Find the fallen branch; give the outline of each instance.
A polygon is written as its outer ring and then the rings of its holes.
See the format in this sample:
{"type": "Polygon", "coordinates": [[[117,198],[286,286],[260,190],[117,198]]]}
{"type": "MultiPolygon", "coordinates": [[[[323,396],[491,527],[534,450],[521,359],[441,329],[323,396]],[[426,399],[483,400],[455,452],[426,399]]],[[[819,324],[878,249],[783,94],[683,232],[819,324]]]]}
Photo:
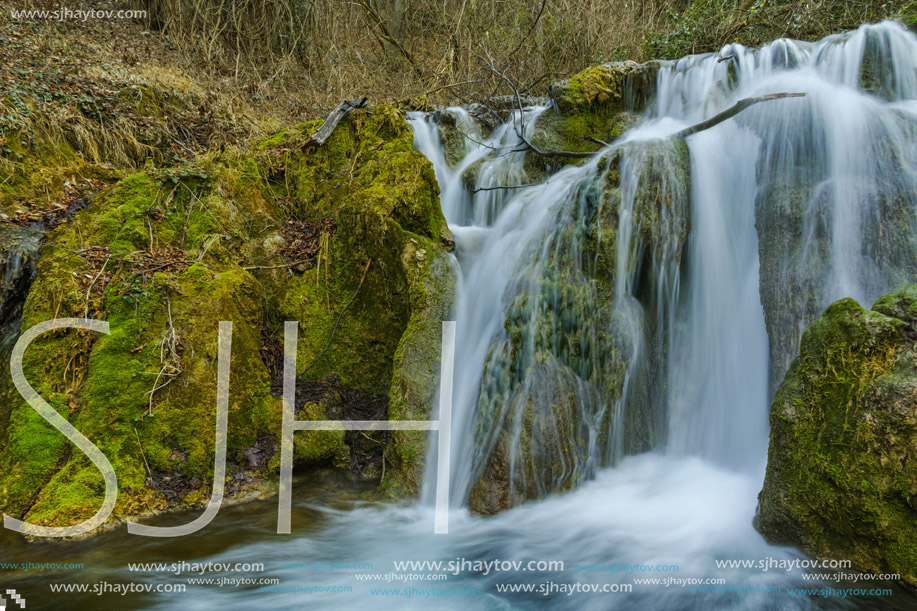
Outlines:
{"type": "Polygon", "coordinates": [[[111,257],[107,257],[100,270],[92,280],[87,290],[86,297],[86,304],[84,310],[84,318],[88,318],[89,308],[91,297],[91,292],[93,287],[95,283],[98,279],[103,273],[111,257]]]}
{"type": "Polygon", "coordinates": [[[323,145],[330,136],[340,121],[346,117],[352,110],[365,107],[367,98],[363,97],[350,101],[341,102],[328,116],[323,123],[307,143],[302,147],[305,149],[316,147],[323,145]]]}
{"type": "MultiPolygon", "coordinates": [[[[806,93],[775,93],[741,100],[728,109],[706,120],[678,132],[671,137],[676,138],[684,138],[713,127],[733,117],[749,107],[760,102],[788,98],[804,97],[806,93]]],[[[521,134],[517,134],[521,141],[533,152],[541,156],[548,157],[571,158],[587,158],[593,156],[597,153],[545,150],[539,149],[521,134]]],[[[585,140],[606,146],[609,144],[588,135],[585,140]]]]}
{"type": "Polygon", "coordinates": [[[538,185],[538,183],[529,183],[527,184],[515,185],[509,186],[483,187],[472,189],[472,193],[487,191],[491,191],[513,189],[520,189],[538,185]]]}
{"type": "Polygon", "coordinates": [[[281,264],[271,265],[267,265],[245,266],[241,269],[248,271],[255,270],[278,269],[287,268],[306,263],[310,261],[309,259],[303,259],[281,264]]]}
{"type": "Polygon", "coordinates": [[[133,427],[138,443],[143,460],[147,470],[148,475],[152,478],[152,472],[150,468],[144,453],[140,439],[136,427],[133,427]]]}
{"type": "Polygon", "coordinates": [[[708,119],[697,124],[682,130],[673,135],[674,138],[685,138],[699,132],[710,128],[731,118],[751,106],[758,103],[771,100],[787,98],[804,97],[806,93],[777,93],[751,98],[746,98],[739,101],[734,105],[728,109],[708,119]]]}

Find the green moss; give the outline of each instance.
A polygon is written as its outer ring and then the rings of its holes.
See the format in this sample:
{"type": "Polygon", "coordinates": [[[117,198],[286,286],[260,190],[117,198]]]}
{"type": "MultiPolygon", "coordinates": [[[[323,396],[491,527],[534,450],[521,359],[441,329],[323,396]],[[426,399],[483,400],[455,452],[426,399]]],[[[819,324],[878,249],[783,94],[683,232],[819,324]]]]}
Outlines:
{"type": "Polygon", "coordinates": [[[255,150],[262,150],[277,146],[289,142],[291,135],[290,131],[285,127],[274,134],[260,140],[255,143],[255,150]]]}
{"type": "MultiPolygon", "coordinates": [[[[349,449],[344,441],[345,432],[341,431],[304,431],[296,433],[294,437],[295,446],[294,457],[294,464],[298,467],[312,467],[329,464],[341,468],[347,468],[349,464],[349,449]]],[[[307,403],[298,415],[299,420],[323,420],[328,418],[327,411],[322,405],[315,403],[307,403]]]]}
{"type": "Polygon", "coordinates": [[[913,316],[917,285],[880,299],[874,311],[866,311],[850,298],[832,304],[802,338],[799,358],[778,390],[771,409],[771,442],[766,480],[760,498],[758,526],[771,541],[798,545],[815,557],[852,560],[855,568],[866,571],[899,573],[909,583],[917,582],[917,555],[911,542],[917,540],[917,466],[912,461],[917,433],[917,418],[911,388],[917,372],[914,362],[914,344],[907,328],[917,320],[913,316]]]}
{"type": "MultiPolygon", "coordinates": [[[[389,416],[390,420],[428,420],[434,417],[434,402],[437,392],[442,344],[442,322],[453,319],[455,276],[450,260],[442,246],[433,240],[416,237],[406,241],[401,259],[408,281],[411,315],[394,354],[390,395],[389,416]]],[[[424,458],[428,444],[427,436],[421,432],[396,431],[386,457],[396,466],[395,474],[383,483],[391,495],[397,489],[398,494],[415,495],[419,492],[424,458]]]]}
{"type": "Polygon", "coordinates": [[[128,107],[143,116],[161,119],[169,115],[181,112],[181,105],[169,95],[162,91],[158,91],[148,86],[134,85],[118,91],[117,96],[128,107]]]}
{"type": "MultiPolygon", "coordinates": [[[[652,287],[664,284],[663,279],[654,277],[653,259],[678,267],[688,235],[690,181],[688,147],[682,142],[668,142],[634,143],[614,152],[604,163],[604,171],[598,179],[586,178],[557,207],[557,215],[544,237],[529,244],[520,259],[526,263],[504,298],[508,303],[503,338],[495,342],[486,358],[477,410],[476,451],[479,476],[470,493],[469,504],[474,511],[489,514],[578,485],[586,475],[588,464],[610,464],[615,458],[594,448],[608,448],[607,437],[612,427],[624,442],[625,452],[644,452],[659,443],[661,424],[650,403],[630,398],[624,417],[612,424],[611,415],[624,392],[625,379],[635,350],[625,321],[617,320],[613,279],[620,261],[617,240],[622,205],[631,206],[632,242],[626,246],[633,259],[631,269],[646,269],[640,282],[652,287]],[[640,171],[639,185],[632,202],[624,202],[619,184],[619,155],[640,171]],[[595,432],[600,437],[592,448],[583,442],[595,432]]],[[[666,334],[666,320],[656,320],[654,313],[660,309],[645,295],[638,296],[646,313],[647,337],[656,338],[666,334]]],[[[649,340],[643,349],[648,363],[664,363],[665,346],[649,340]]],[[[665,378],[663,364],[653,374],[665,378]]]]}
{"type": "MultiPolygon", "coordinates": [[[[271,379],[261,357],[263,325],[278,332],[285,320],[300,320],[299,373],[310,380],[337,374],[347,388],[392,395],[393,417],[429,417],[436,380],[432,350],[453,291],[445,250],[449,235],[437,203],[438,189],[430,164],[412,149],[412,136],[401,114],[391,106],[351,113],[322,148],[300,152],[295,145],[306,140],[318,123],[304,124],[255,147],[255,155],[233,150],[210,154],[165,170],[148,169],[125,178],[49,235],[24,312],[23,327],[56,317],[85,315],[109,321],[110,335],[61,330],[38,337],[25,356],[24,369],[33,387],[104,452],[113,464],[122,490],[114,514],[121,517],[167,508],[171,503],[149,485],[148,472],[200,479],[200,488],[177,501],[180,506],[205,502],[213,465],[218,322],[233,321],[228,448],[229,471],[238,472],[246,451],[267,436],[280,437],[280,399],[271,395],[271,379]],[[334,221],[318,270],[308,260],[294,269],[265,244],[277,241],[286,218],[334,221]],[[82,253],[95,252],[92,266],[82,253]]],[[[20,399],[7,391],[9,441],[0,453],[0,509],[18,517],[53,525],[71,524],[92,514],[101,503],[105,485],[94,466],[20,399]]],[[[349,451],[340,432],[297,433],[295,455],[297,468],[348,467],[349,451]]],[[[390,447],[387,493],[413,494],[426,437],[397,437],[390,447]]],[[[324,419],[327,407],[308,404],[304,417],[324,419]]]]}

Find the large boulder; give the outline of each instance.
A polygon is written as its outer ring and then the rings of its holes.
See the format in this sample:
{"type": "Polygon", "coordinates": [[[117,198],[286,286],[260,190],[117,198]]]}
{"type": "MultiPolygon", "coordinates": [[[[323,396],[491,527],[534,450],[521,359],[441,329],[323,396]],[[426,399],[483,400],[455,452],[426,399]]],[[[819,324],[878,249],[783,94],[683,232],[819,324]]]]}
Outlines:
{"type": "Polygon", "coordinates": [[[913,586],[917,583],[917,347],[917,284],[877,300],[870,312],[849,298],[833,303],[802,337],[800,352],[778,390],[770,410],[771,437],[766,478],[760,497],[756,526],[770,542],[797,546],[817,559],[850,559],[856,569],[876,573],[896,573],[913,586]]]}
{"type": "MultiPolygon", "coordinates": [[[[299,321],[297,418],[306,419],[429,419],[437,381],[441,320],[450,316],[452,294],[451,237],[441,212],[432,165],[413,148],[413,137],[401,113],[388,105],[352,112],[319,149],[302,147],[321,121],[282,131],[247,149],[212,153],[168,169],[147,169],[121,180],[47,234],[28,297],[20,293],[23,329],[53,318],[86,317],[109,321],[111,335],[73,331],[48,332],[34,340],[23,361],[27,381],[55,408],[104,452],[117,473],[120,490],[115,519],[203,505],[209,498],[213,471],[218,321],[233,321],[226,488],[230,501],[272,492],[279,462],[283,321],[299,321]]],[[[101,503],[104,487],[100,472],[4,383],[0,389],[0,510],[15,517],[44,525],[65,526],[90,517],[101,503]]],[[[415,495],[426,443],[422,436],[313,431],[296,433],[295,463],[298,468],[335,466],[359,478],[383,481],[387,495],[415,495]]],[[[17,313],[6,293],[25,285],[20,237],[8,251],[2,308],[17,313]]]]}

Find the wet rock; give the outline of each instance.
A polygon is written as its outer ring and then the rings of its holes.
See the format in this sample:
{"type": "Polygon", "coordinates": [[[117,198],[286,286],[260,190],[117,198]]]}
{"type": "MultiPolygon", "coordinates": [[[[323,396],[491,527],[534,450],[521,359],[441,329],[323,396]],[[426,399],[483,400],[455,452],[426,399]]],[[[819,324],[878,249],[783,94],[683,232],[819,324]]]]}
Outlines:
{"type": "Polygon", "coordinates": [[[44,232],[38,229],[8,224],[0,224],[0,327],[17,319],[20,315],[30,287],[35,277],[41,242],[44,232]]]}
{"type": "MultiPolygon", "coordinates": [[[[864,142],[865,152],[846,175],[839,175],[826,160],[839,159],[846,164],[844,153],[830,150],[824,143],[825,123],[815,122],[808,131],[789,134],[789,145],[771,146],[772,154],[761,156],[757,170],[758,188],[755,209],[760,265],[760,292],[771,352],[770,386],[776,389],[797,353],[802,334],[838,294],[837,273],[848,274],[866,300],[872,300],[895,288],[906,286],[917,279],[917,193],[909,166],[909,146],[917,134],[912,120],[894,113],[871,125],[883,136],[864,142]],[[834,219],[845,213],[843,206],[854,207],[857,216],[841,224],[834,219]],[[861,238],[845,237],[843,231],[858,232],[861,238]]],[[[765,138],[786,138],[785,127],[774,125],[775,133],[768,133],[769,125],[758,125],[765,138]]],[[[808,110],[799,110],[800,114],[787,118],[792,123],[807,120],[808,110]]]]}
{"type": "Polygon", "coordinates": [[[817,559],[851,559],[854,568],[872,573],[897,573],[911,585],[917,584],[917,343],[917,284],[878,300],[870,312],[849,298],[833,303],[802,337],[800,352],[780,386],[770,409],[771,435],[766,478],[760,496],[756,526],[771,543],[797,546],[817,559]]]}

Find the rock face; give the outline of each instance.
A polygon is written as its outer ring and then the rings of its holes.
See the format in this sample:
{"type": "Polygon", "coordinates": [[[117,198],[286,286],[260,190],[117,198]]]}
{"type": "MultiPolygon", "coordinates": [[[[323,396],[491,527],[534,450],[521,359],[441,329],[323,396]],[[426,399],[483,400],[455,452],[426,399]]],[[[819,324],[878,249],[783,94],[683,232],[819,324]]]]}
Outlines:
{"type": "MultiPolygon", "coordinates": [[[[413,149],[412,135],[400,112],[390,105],[352,112],[321,148],[303,151],[303,145],[320,121],[285,130],[246,149],[209,154],[170,168],[144,170],[103,189],[85,208],[47,234],[30,291],[22,309],[22,329],[53,318],[85,317],[109,321],[111,335],[66,331],[40,335],[25,354],[24,371],[31,386],[107,455],[118,477],[120,491],[114,518],[202,505],[209,498],[213,465],[218,321],[233,321],[227,465],[229,498],[271,490],[279,466],[280,390],[284,320],[299,321],[297,418],[303,419],[346,418],[430,418],[437,379],[441,321],[449,317],[452,299],[451,238],[438,204],[438,188],[430,163],[413,149]]],[[[42,525],[64,526],[83,520],[98,510],[104,489],[101,473],[6,385],[0,403],[0,511],[42,525]]],[[[426,441],[422,434],[346,436],[341,431],[297,432],[294,463],[301,468],[330,464],[351,471],[356,477],[378,479],[384,472],[383,491],[390,496],[415,495],[426,441]]],[[[20,286],[22,251],[20,239],[8,251],[2,308],[16,314],[5,288],[20,286]]]]}
{"type": "Polygon", "coordinates": [[[779,388],[770,411],[771,436],[766,479],[759,500],[758,530],[772,543],[795,545],[818,559],[850,559],[856,569],[878,573],[898,573],[908,584],[917,585],[917,284],[879,299],[870,312],[849,298],[833,303],[802,337],[800,352],[779,388]]]}
{"type": "MultiPolygon", "coordinates": [[[[760,293],[770,345],[772,388],[776,388],[797,352],[801,335],[830,303],[838,271],[842,270],[853,277],[865,297],[872,300],[897,287],[917,282],[917,197],[907,155],[910,144],[917,135],[913,120],[893,114],[882,118],[892,129],[866,144],[871,150],[862,157],[868,161],[840,180],[825,161],[832,155],[819,140],[806,135],[777,133],[785,127],[768,124],[756,126],[769,142],[782,142],[788,137],[793,146],[772,147],[758,160],[758,191],[755,207],[760,259],[760,293]],[[854,194],[862,245],[845,237],[834,221],[842,212],[839,202],[843,193],[854,194]],[[815,151],[802,155],[793,152],[804,146],[815,146],[815,151]],[[845,244],[844,251],[835,247],[835,241],[845,244]],[[865,236],[880,236],[873,241],[865,236]]],[[[816,124],[811,133],[821,133],[825,125],[816,124]]],[[[804,121],[805,117],[793,115],[792,120],[804,121]]]]}

